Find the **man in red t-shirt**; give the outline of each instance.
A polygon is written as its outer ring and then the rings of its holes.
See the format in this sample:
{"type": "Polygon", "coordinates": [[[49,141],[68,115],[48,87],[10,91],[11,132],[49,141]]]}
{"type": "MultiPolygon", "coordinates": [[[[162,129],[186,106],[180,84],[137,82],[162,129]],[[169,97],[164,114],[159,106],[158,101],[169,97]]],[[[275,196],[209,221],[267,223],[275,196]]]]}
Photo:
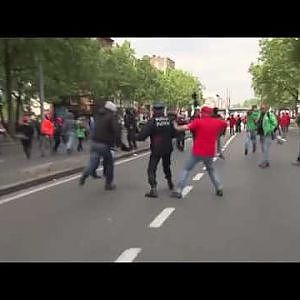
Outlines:
{"type": "Polygon", "coordinates": [[[216,141],[221,132],[227,127],[227,123],[224,121],[213,117],[213,110],[208,107],[203,107],[201,110],[201,119],[197,119],[187,125],[179,126],[175,123],[174,124],[175,129],[179,131],[183,131],[190,130],[194,135],[192,151],[191,157],[189,158],[179,176],[179,181],[177,186],[177,190],[172,193],[172,197],[177,198],[182,198],[182,191],[186,185],[189,173],[194,167],[198,162],[203,161],[210,178],[216,190],[217,196],[223,196],[222,185],[218,178],[218,177],[213,166],[213,159],[215,155],[216,149],[216,141]]]}
{"type": "Polygon", "coordinates": [[[229,121],[230,130],[230,134],[231,136],[234,135],[235,131],[234,128],[236,125],[236,120],[232,114],[231,116],[227,118],[228,123],[229,121]]]}

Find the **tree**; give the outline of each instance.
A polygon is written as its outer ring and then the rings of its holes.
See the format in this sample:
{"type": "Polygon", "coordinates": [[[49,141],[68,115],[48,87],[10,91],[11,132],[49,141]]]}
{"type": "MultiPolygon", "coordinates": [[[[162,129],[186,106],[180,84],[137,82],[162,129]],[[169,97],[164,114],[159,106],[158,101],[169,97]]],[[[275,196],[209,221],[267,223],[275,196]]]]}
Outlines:
{"type": "Polygon", "coordinates": [[[291,38],[275,38],[271,39],[262,39],[260,42],[260,52],[257,64],[252,63],[249,69],[249,71],[252,76],[252,85],[257,96],[261,97],[262,101],[277,108],[284,107],[294,107],[296,103],[296,99],[298,98],[299,72],[296,64],[292,62],[292,52],[294,47],[295,39],[291,38]]]}

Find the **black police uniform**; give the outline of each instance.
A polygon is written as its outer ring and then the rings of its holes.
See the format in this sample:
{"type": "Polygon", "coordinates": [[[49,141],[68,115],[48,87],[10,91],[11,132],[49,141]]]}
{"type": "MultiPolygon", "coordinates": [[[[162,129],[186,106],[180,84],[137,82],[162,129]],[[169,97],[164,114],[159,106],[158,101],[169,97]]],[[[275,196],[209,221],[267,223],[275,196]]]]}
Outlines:
{"type": "Polygon", "coordinates": [[[162,159],[163,169],[170,189],[173,190],[172,176],[170,167],[171,161],[171,154],[173,150],[172,140],[175,136],[176,132],[172,123],[170,119],[164,115],[163,110],[164,107],[161,105],[154,105],[154,115],[147,123],[142,130],[136,137],[137,140],[142,141],[149,137],[151,142],[150,147],[151,153],[147,171],[148,175],[148,182],[151,187],[151,191],[144,196],[151,197],[157,197],[157,193],[156,186],[157,186],[156,175],[157,166],[161,158],[162,159]]]}

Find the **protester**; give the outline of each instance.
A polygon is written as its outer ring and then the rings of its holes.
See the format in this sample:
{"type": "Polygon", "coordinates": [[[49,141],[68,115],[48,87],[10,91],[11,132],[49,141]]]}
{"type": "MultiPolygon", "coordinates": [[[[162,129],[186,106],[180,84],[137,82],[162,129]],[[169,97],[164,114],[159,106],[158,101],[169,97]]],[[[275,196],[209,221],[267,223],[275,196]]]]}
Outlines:
{"type": "Polygon", "coordinates": [[[182,192],[185,186],[190,172],[195,166],[198,162],[203,161],[210,178],[215,188],[217,196],[223,196],[223,188],[221,183],[216,173],[215,169],[213,165],[213,159],[215,155],[215,146],[217,138],[224,130],[227,126],[226,122],[213,117],[213,110],[207,106],[201,108],[201,119],[194,120],[193,122],[187,125],[179,126],[175,123],[174,124],[175,129],[184,131],[189,130],[195,133],[193,143],[192,153],[190,157],[186,163],[183,169],[180,173],[176,191],[172,192],[172,197],[177,198],[182,198],[182,192]]]}
{"type": "Polygon", "coordinates": [[[299,142],[298,149],[298,154],[297,161],[292,164],[295,165],[300,166],[300,114],[298,114],[298,116],[296,118],[295,122],[298,128],[298,144],[299,142]]]}
{"type": "Polygon", "coordinates": [[[29,158],[30,160],[32,147],[32,143],[34,132],[34,128],[30,121],[30,120],[28,116],[24,116],[22,120],[20,125],[17,128],[16,132],[21,135],[20,138],[23,148],[23,150],[28,160],[29,158]]]}
{"type": "Polygon", "coordinates": [[[62,132],[63,120],[61,117],[57,117],[55,120],[54,125],[54,145],[53,152],[56,153],[60,145],[62,136],[62,132]]]}
{"type": "MultiPolygon", "coordinates": [[[[88,165],[83,172],[79,182],[80,185],[84,185],[86,180],[90,176],[97,177],[96,170],[99,165],[100,159],[102,156],[103,160],[103,174],[105,178],[105,190],[110,191],[115,189],[117,187],[113,184],[114,176],[114,164],[113,157],[111,151],[115,144],[121,140],[121,134],[120,129],[116,115],[117,109],[116,105],[110,101],[106,101],[104,107],[100,107],[96,112],[94,118],[94,130],[92,138],[91,145],[90,160],[88,165]]],[[[118,143],[117,147],[121,147],[118,143]]]]}
{"type": "Polygon", "coordinates": [[[237,133],[241,133],[241,126],[242,120],[239,114],[238,113],[236,120],[236,131],[237,133]]]}
{"type": "Polygon", "coordinates": [[[147,171],[148,177],[148,182],[151,188],[149,192],[144,195],[147,197],[155,198],[158,197],[156,176],[156,172],[159,161],[162,159],[163,170],[168,183],[169,189],[172,190],[174,186],[172,180],[172,176],[170,167],[171,163],[171,154],[173,150],[172,140],[175,136],[175,131],[173,125],[168,117],[164,113],[164,104],[156,103],[153,107],[153,115],[151,119],[146,124],[143,129],[135,138],[139,141],[144,141],[148,137],[150,137],[151,144],[150,147],[151,152],[147,171]]]}
{"type": "Polygon", "coordinates": [[[77,151],[79,152],[83,151],[83,146],[82,144],[86,136],[86,129],[84,125],[81,120],[78,120],[76,126],[76,136],[78,140],[78,142],[77,151]]]}
{"type": "Polygon", "coordinates": [[[46,113],[44,118],[42,122],[41,121],[40,132],[41,135],[40,139],[40,143],[41,155],[43,158],[45,155],[45,149],[47,146],[48,144],[48,148],[51,152],[53,147],[52,145],[53,143],[54,130],[54,126],[51,120],[50,114],[48,113],[46,113]]]}
{"type": "Polygon", "coordinates": [[[63,127],[63,132],[64,140],[66,143],[67,153],[70,154],[72,153],[74,145],[75,135],[76,135],[75,128],[75,121],[73,113],[69,112],[67,112],[64,120],[63,127]]]}
{"type": "Polygon", "coordinates": [[[245,141],[244,150],[245,155],[247,155],[249,150],[249,146],[251,142],[252,145],[252,151],[253,153],[256,152],[257,139],[256,138],[257,133],[256,130],[257,129],[256,124],[258,119],[259,113],[259,112],[256,105],[253,105],[250,111],[247,112],[247,119],[246,128],[247,126],[246,133],[246,137],[245,141]]]}
{"type": "Polygon", "coordinates": [[[282,133],[282,137],[285,138],[286,138],[287,134],[288,120],[288,119],[285,113],[282,113],[280,123],[280,125],[282,133]]]}
{"type": "Polygon", "coordinates": [[[230,132],[230,136],[234,135],[235,133],[234,127],[236,126],[236,120],[233,115],[232,113],[231,116],[227,118],[228,123],[229,121],[230,132]]]}
{"type": "Polygon", "coordinates": [[[277,125],[277,120],[274,114],[270,112],[268,112],[268,108],[266,104],[262,104],[260,110],[260,112],[258,116],[257,127],[257,132],[260,137],[261,148],[262,154],[262,159],[260,165],[259,163],[259,167],[264,168],[270,167],[269,158],[269,150],[271,145],[272,139],[272,133],[276,127],[277,125]]]}
{"type": "MultiPolygon", "coordinates": [[[[176,145],[178,150],[180,151],[184,151],[185,143],[185,132],[183,131],[176,133],[176,145]]],[[[185,125],[188,124],[188,120],[186,119],[185,115],[181,114],[179,114],[176,120],[177,124],[181,126],[181,125],[185,125]]]]}
{"type": "Polygon", "coordinates": [[[127,108],[126,111],[126,113],[124,117],[124,125],[127,131],[127,138],[129,147],[131,150],[136,149],[137,149],[137,147],[135,139],[135,135],[137,132],[137,122],[134,113],[131,109],[127,108]]]}

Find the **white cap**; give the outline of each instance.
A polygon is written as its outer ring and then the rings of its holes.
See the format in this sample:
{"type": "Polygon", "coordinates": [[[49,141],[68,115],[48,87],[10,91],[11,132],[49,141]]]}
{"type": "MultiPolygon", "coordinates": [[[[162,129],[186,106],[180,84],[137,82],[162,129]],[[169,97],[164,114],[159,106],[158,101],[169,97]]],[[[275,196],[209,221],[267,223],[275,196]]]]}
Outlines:
{"type": "Polygon", "coordinates": [[[113,112],[116,112],[117,111],[117,107],[114,103],[110,101],[106,101],[105,105],[104,107],[109,110],[113,112]]]}

